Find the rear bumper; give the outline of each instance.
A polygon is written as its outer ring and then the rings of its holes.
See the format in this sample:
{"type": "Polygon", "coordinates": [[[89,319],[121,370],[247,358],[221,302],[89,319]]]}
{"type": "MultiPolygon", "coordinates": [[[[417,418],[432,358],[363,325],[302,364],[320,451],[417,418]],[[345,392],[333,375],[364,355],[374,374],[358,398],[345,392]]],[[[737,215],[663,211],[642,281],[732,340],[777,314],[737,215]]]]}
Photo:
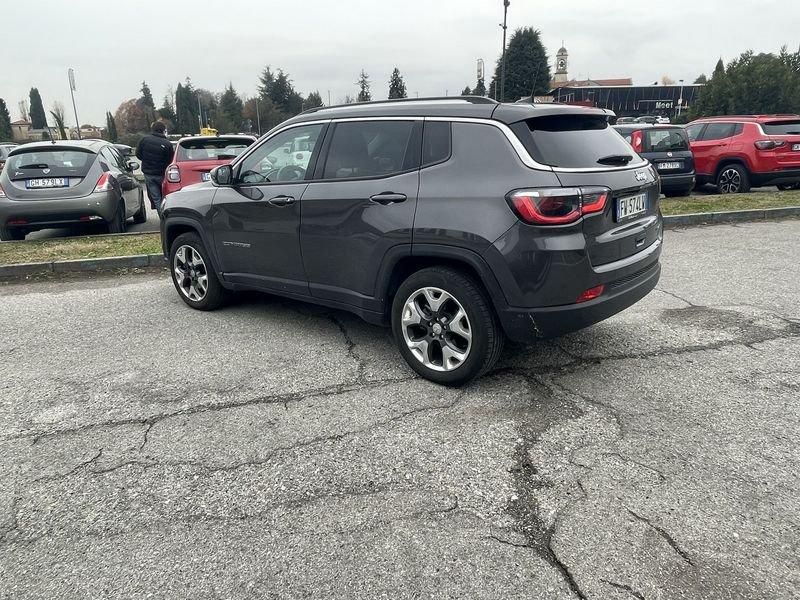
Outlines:
{"type": "Polygon", "coordinates": [[[0,225],[29,231],[95,220],[111,221],[114,216],[118,202],[109,191],[77,198],[46,200],[11,200],[5,199],[0,202],[0,225]]]}
{"type": "Polygon", "coordinates": [[[660,278],[661,266],[659,261],[661,246],[659,241],[658,247],[646,254],[644,259],[638,260],[610,273],[611,277],[605,285],[604,293],[600,297],[584,303],[535,308],[504,307],[497,312],[506,335],[513,341],[528,342],[555,337],[593,325],[622,311],[639,301],[655,287],[660,278]]]}
{"type": "Polygon", "coordinates": [[[690,173],[660,175],[662,192],[663,191],[684,190],[693,188],[695,184],[695,176],[694,171],[690,173]]]}
{"type": "Polygon", "coordinates": [[[751,173],[751,183],[756,186],[762,186],[782,184],[787,184],[800,182],[800,168],[794,169],[777,170],[768,172],[756,173],[751,173]]]}

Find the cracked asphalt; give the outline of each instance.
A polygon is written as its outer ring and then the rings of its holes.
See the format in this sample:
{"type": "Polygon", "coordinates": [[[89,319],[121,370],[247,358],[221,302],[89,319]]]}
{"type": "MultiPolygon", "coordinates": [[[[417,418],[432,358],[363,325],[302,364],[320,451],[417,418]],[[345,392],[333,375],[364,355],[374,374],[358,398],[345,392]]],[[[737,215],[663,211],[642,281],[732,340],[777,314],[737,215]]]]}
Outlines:
{"type": "Polygon", "coordinates": [[[186,308],[163,273],[8,285],[0,289],[0,598],[304,598],[779,599],[800,597],[800,307],[800,220],[667,231],[660,287],[633,308],[597,326],[548,343],[508,347],[494,373],[458,391],[417,379],[401,361],[388,333],[348,314],[265,296],[247,295],[224,310],[204,314],[186,308]]]}

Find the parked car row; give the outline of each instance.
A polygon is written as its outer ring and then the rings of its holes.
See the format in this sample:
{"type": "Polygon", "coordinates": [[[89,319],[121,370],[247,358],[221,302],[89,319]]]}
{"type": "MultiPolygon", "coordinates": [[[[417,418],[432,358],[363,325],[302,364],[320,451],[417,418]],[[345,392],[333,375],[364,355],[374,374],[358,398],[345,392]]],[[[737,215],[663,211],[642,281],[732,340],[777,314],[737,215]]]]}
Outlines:
{"type": "Polygon", "coordinates": [[[651,161],[659,172],[662,182],[662,189],[667,196],[687,196],[693,187],[714,184],[720,194],[748,192],[752,186],[776,186],[780,189],[800,189],[800,115],[752,115],[709,117],[696,120],[686,126],[668,126],[641,124],[620,124],[621,118],[615,127],[639,154],[651,161]]]}

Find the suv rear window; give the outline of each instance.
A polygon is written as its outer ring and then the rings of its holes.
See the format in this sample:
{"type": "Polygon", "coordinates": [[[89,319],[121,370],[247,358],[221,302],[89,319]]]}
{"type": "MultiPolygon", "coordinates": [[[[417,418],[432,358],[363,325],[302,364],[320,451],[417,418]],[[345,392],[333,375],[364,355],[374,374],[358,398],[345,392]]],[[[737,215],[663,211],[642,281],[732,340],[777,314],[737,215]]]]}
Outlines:
{"type": "Polygon", "coordinates": [[[628,162],[636,160],[636,156],[629,144],[609,125],[605,116],[599,115],[555,115],[526,120],[527,135],[518,127],[514,128],[531,155],[539,163],[555,167],[574,168],[597,168],[611,166],[623,166],[628,162]],[[629,157],[626,161],[619,157],[629,157]]]}
{"type": "Polygon", "coordinates": [[[186,140],[178,144],[176,162],[210,160],[231,160],[237,157],[248,147],[254,142],[246,138],[233,139],[219,138],[207,138],[209,139],[186,140]]]}
{"type": "Polygon", "coordinates": [[[41,176],[40,169],[50,169],[49,175],[56,176],[67,174],[86,175],[96,156],[91,150],[79,148],[61,148],[60,147],[46,147],[32,148],[12,153],[7,162],[6,167],[10,172],[23,172],[19,177],[15,175],[12,179],[31,177],[31,173],[25,174],[25,170],[37,170],[33,176],[41,176]]]}
{"type": "Polygon", "coordinates": [[[655,128],[643,130],[643,152],[687,151],[689,148],[689,143],[686,131],[681,128],[655,128]]]}
{"type": "Polygon", "coordinates": [[[766,135],[789,135],[800,134],[800,120],[788,121],[779,121],[761,124],[766,135]]]}

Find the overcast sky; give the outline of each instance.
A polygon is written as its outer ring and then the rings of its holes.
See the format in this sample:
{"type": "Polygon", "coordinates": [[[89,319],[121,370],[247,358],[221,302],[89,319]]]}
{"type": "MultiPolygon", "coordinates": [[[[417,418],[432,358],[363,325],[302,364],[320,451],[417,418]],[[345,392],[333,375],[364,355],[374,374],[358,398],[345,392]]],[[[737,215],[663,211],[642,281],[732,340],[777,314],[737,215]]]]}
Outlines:
{"type": "MultiPolygon", "coordinates": [[[[28,0],[3,6],[3,66],[0,70],[0,92],[15,119],[19,118],[18,103],[36,85],[48,111],[55,100],[63,102],[73,123],[66,71],[71,66],[76,70],[78,114],[81,121],[103,125],[105,110],[115,111],[121,101],[138,96],[142,79],[148,82],[159,106],[168,88],[190,75],[195,85],[219,92],[230,80],[239,92],[253,96],[260,71],[267,64],[285,69],[302,94],[318,89],[326,103],[329,90],[334,103],[356,90],[355,82],[362,67],[371,75],[374,99],[385,98],[392,67],[399,67],[411,96],[454,94],[475,83],[476,58],[486,59],[487,83],[501,48],[502,0],[227,0],[223,2],[200,0],[28,0]]],[[[758,52],[777,52],[783,44],[795,50],[800,44],[800,0],[671,0],[661,3],[638,0],[512,0],[508,15],[509,30],[526,25],[540,29],[551,61],[563,40],[570,53],[570,77],[632,77],[635,83],[649,84],[665,75],[692,82],[701,72],[710,73],[718,57],[728,60],[751,48],[758,52]]]]}

